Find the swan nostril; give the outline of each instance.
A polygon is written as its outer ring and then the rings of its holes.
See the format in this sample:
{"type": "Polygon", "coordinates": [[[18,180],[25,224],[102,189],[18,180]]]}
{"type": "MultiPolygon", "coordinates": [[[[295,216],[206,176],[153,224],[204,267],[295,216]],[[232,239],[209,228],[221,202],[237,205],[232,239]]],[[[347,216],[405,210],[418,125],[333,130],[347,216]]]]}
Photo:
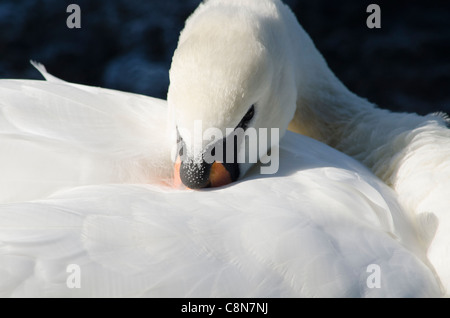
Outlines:
{"type": "Polygon", "coordinates": [[[191,161],[182,162],[180,168],[180,178],[184,185],[189,188],[194,189],[198,189],[205,188],[210,186],[210,180],[209,180],[211,168],[212,165],[207,163],[204,161],[200,163],[195,163],[191,161]]]}

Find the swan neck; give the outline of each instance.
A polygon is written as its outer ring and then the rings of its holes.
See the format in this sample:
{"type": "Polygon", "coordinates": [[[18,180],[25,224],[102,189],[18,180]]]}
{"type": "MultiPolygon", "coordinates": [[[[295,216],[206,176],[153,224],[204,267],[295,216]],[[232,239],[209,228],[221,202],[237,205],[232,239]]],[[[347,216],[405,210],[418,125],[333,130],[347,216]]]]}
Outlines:
{"type": "MultiPolygon", "coordinates": [[[[331,74],[335,78],[330,81],[323,81],[314,87],[299,87],[299,91],[296,108],[295,115],[288,128],[290,130],[311,137],[327,144],[333,147],[337,147],[340,143],[349,133],[350,124],[357,118],[368,116],[372,112],[376,111],[374,105],[363,99],[351,92],[331,74]]],[[[363,129],[370,129],[370,127],[366,127],[363,129]]]]}

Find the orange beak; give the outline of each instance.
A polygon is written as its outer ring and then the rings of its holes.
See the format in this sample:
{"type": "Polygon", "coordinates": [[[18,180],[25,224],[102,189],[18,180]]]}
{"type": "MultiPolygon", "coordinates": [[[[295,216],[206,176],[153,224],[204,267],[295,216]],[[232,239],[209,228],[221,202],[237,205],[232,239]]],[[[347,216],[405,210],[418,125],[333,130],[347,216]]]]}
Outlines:
{"type": "Polygon", "coordinates": [[[180,173],[181,161],[179,156],[177,156],[177,159],[174,166],[174,179],[173,184],[174,188],[179,188],[183,185],[181,180],[180,173]]]}
{"type": "MultiPolygon", "coordinates": [[[[232,179],[230,174],[222,163],[218,162],[214,162],[211,167],[209,178],[210,187],[218,187],[226,185],[232,182],[232,179]]],[[[173,184],[175,188],[179,188],[183,185],[180,174],[181,161],[179,156],[178,156],[174,166],[174,184],[173,184]]]]}
{"type": "Polygon", "coordinates": [[[214,162],[211,168],[210,177],[211,187],[220,187],[228,184],[232,182],[232,179],[230,174],[222,163],[216,162],[214,162]]]}

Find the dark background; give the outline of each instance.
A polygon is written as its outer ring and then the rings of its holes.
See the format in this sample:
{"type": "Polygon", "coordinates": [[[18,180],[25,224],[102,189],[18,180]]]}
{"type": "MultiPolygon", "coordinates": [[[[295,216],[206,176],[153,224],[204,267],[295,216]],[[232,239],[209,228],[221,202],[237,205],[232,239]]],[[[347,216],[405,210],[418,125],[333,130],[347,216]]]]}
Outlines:
{"type": "MultiPolygon", "coordinates": [[[[168,73],[172,55],[185,20],[198,5],[200,0],[26,0],[0,0],[0,78],[41,78],[28,61],[32,59],[43,63],[53,75],[69,81],[139,93],[162,98],[166,98],[168,83],[168,73]],[[67,7],[71,2],[81,6],[81,29],[70,29],[66,28],[67,7]]],[[[450,1],[408,1],[286,0],[335,73],[351,90],[384,108],[400,111],[416,112],[422,114],[438,111],[450,112],[450,1]],[[366,24],[366,9],[369,3],[377,3],[381,8],[381,29],[367,29],[366,24]]]]}

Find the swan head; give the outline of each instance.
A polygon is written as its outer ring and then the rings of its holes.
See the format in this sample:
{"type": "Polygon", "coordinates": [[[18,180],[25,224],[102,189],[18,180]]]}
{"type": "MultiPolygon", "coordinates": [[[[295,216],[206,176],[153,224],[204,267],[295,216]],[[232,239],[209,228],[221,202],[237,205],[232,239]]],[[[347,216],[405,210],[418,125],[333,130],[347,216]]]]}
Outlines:
{"type": "Polygon", "coordinates": [[[175,178],[190,188],[199,188],[219,186],[235,181],[244,175],[255,162],[255,154],[258,161],[273,146],[278,143],[279,136],[283,135],[295,111],[295,93],[292,69],[285,61],[289,61],[288,50],[282,46],[283,36],[273,32],[280,28],[278,17],[254,16],[256,12],[217,6],[205,10],[206,2],[188,20],[179,40],[178,46],[174,54],[170,71],[170,85],[168,95],[168,102],[178,145],[176,153],[175,178]],[[261,132],[267,133],[269,137],[261,142],[261,132]],[[270,134],[278,129],[277,138],[270,134]]]}

